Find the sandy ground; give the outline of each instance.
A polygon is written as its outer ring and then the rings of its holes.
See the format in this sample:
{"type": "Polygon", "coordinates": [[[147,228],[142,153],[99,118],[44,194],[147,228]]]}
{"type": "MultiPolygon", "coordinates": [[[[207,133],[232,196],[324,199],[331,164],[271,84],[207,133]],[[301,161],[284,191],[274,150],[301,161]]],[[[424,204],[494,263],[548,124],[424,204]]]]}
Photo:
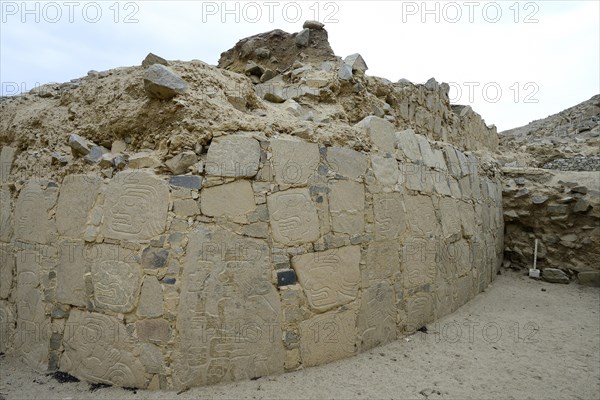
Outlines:
{"type": "Polygon", "coordinates": [[[417,399],[600,399],[600,289],[583,287],[576,284],[560,285],[531,280],[521,273],[503,271],[492,286],[458,311],[428,326],[428,333],[417,334],[352,358],[324,366],[257,380],[193,389],[178,395],[174,392],[129,391],[118,388],[105,388],[90,392],[89,383],[59,383],[51,377],[33,373],[18,361],[6,356],[0,360],[0,399],[268,399],[272,398],[303,399],[351,398],[378,399],[388,398],[417,399]]]}

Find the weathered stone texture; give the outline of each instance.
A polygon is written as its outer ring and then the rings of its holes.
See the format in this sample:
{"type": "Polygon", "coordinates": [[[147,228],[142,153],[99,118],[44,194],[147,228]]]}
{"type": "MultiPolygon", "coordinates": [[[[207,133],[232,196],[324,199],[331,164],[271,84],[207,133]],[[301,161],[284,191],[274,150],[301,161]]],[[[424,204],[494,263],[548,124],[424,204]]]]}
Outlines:
{"type": "Polygon", "coordinates": [[[117,239],[149,239],[162,233],[165,229],[169,198],[168,184],[149,173],[144,171],[124,171],[118,173],[109,183],[105,194],[104,215],[101,233],[106,237],[117,239]]]}
{"type": "Polygon", "coordinates": [[[392,286],[386,281],[380,281],[370,287],[362,293],[361,303],[357,323],[359,346],[360,351],[365,351],[377,346],[385,344],[396,339],[397,335],[397,311],[395,301],[395,295],[392,286]]]}
{"type": "Polygon", "coordinates": [[[305,320],[300,323],[300,349],[303,365],[307,367],[319,365],[355,355],[356,325],[357,314],[355,309],[350,309],[345,311],[334,311],[318,315],[312,318],[305,320]]]}
{"type": "Polygon", "coordinates": [[[12,147],[7,146],[3,146],[0,152],[0,184],[4,185],[5,183],[9,182],[9,177],[16,154],[17,149],[12,147]]]}
{"type": "Polygon", "coordinates": [[[57,193],[56,188],[43,188],[40,183],[34,181],[30,181],[22,188],[15,205],[14,218],[14,229],[16,239],[28,242],[34,242],[42,244],[49,244],[56,236],[56,227],[49,214],[49,209],[53,207],[56,201],[57,193]]]}
{"type": "Polygon", "coordinates": [[[213,216],[220,216],[233,217],[245,215],[255,210],[256,206],[254,196],[250,182],[242,180],[227,184],[202,189],[200,207],[204,215],[213,216]]]}
{"type": "Polygon", "coordinates": [[[93,382],[129,387],[145,388],[145,382],[142,365],[134,353],[134,347],[131,343],[125,325],[116,318],[102,314],[86,312],[75,309],[71,311],[67,321],[63,344],[65,351],[61,360],[60,369],[82,379],[93,382]]]}
{"type": "Polygon", "coordinates": [[[274,193],[268,196],[267,200],[273,237],[275,241],[291,245],[312,242],[318,239],[320,235],[318,218],[316,208],[310,197],[308,189],[290,189],[285,191],[274,193]]]}
{"type": "Polygon", "coordinates": [[[364,186],[360,183],[349,181],[335,181],[331,186],[329,194],[329,209],[331,213],[332,225],[333,231],[337,233],[345,233],[351,235],[361,234],[364,230],[364,212],[365,208],[364,193],[364,186]]]}
{"type": "Polygon", "coordinates": [[[394,154],[396,141],[395,134],[396,129],[393,124],[386,120],[376,116],[368,116],[357,124],[356,123],[355,128],[363,130],[367,133],[376,149],[380,151],[380,152],[394,154]]]}
{"type": "Polygon", "coordinates": [[[13,234],[13,215],[11,207],[11,192],[8,186],[0,186],[0,241],[6,242],[10,241],[13,234]]]}
{"type": "Polygon", "coordinates": [[[260,147],[257,140],[249,137],[237,136],[227,136],[213,139],[208,151],[208,155],[205,165],[206,172],[210,175],[229,177],[252,177],[256,175],[258,170],[260,157],[260,147]]]}
{"type": "Polygon", "coordinates": [[[282,184],[295,185],[305,184],[312,175],[316,173],[320,158],[319,150],[317,144],[304,142],[285,138],[271,139],[271,147],[273,155],[272,160],[273,167],[275,174],[275,181],[282,184]]]}
{"type": "Polygon", "coordinates": [[[59,235],[75,238],[80,238],[84,233],[89,212],[91,211],[99,191],[102,181],[99,176],[89,175],[68,175],[64,179],[60,189],[56,212],[56,222],[59,235]]]}
{"type": "Polygon", "coordinates": [[[90,247],[86,247],[83,241],[67,240],[62,240],[57,244],[60,258],[56,268],[57,283],[56,284],[56,300],[62,303],[85,307],[87,304],[86,288],[84,278],[84,274],[89,271],[90,263],[96,259],[95,254],[89,253],[90,247]]]}
{"type": "Polygon", "coordinates": [[[360,247],[352,246],[322,252],[303,254],[292,258],[292,265],[306,294],[310,307],[319,312],[323,312],[348,303],[357,298],[360,280],[359,262],[360,258],[360,247]]]}
{"type": "Polygon", "coordinates": [[[366,155],[351,149],[340,147],[331,147],[327,149],[327,157],[326,155],[327,162],[331,170],[344,177],[354,180],[364,176],[368,165],[368,159],[366,155]]]}
{"type": "Polygon", "coordinates": [[[378,281],[384,279],[391,279],[395,274],[399,274],[401,272],[400,265],[400,246],[398,240],[392,240],[388,241],[374,241],[369,244],[366,256],[366,267],[364,272],[369,282],[378,281]]]}
{"type": "Polygon", "coordinates": [[[16,256],[17,266],[17,281],[15,301],[17,314],[16,323],[15,341],[14,345],[28,365],[39,371],[45,371],[48,366],[50,326],[50,320],[45,314],[45,306],[43,290],[41,279],[43,257],[42,256],[46,249],[33,248],[32,250],[23,250],[18,252],[16,256]]]}
{"type": "Polygon", "coordinates": [[[382,184],[386,186],[393,186],[397,184],[400,176],[400,172],[398,168],[398,164],[395,158],[391,157],[385,157],[379,154],[371,154],[371,162],[374,174],[377,180],[382,184]]]}
{"type": "Polygon", "coordinates": [[[7,299],[9,296],[12,288],[13,278],[15,271],[16,262],[15,258],[14,251],[11,245],[0,243],[0,299],[7,299]]]}
{"type": "Polygon", "coordinates": [[[145,276],[143,280],[139,301],[139,305],[137,309],[137,314],[141,317],[160,317],[163,313],[163,296],[162,287],[155,276],[145,276]]]}
{"type": "Polygon", "coordinates": [[[185,387],[258,377],[283,371],[284,355],[280,324],[281,305],[276,290],[270,282],[269,250],[265,242],[242,237],[217,228],[200,228],[191,233],[183,274],[177,327],[181,338],[174,355],[174,383],[176,387],[185,387]]]}
{"type": "MultiPolygon", "coordinates": [[[[168,160],[166,167],[174,174],[186,174],[194,164],[194,175],[156,175],[148,170],[124,170],[110,178],[112,171],[103,171],[104,178],[91,174],[67,175],[60,186],[47,180],[0,185],[0,352],[16,350],[28,364],[39,370],[58,368],[86,381],[149,389],[177,389],[259,377],[334,361],[389,342],[455,310],[485,288],[495,276],[503,251],[502,191],[497,178],[483,175],[474,156],[429,140],[410,129],[398,133],[390,121],[370,115],[355,126],[368,132],[372,147],[371,153],[305,142],[297,137],[272,135],[260,142],[248,133],[213,137],[206,156],[199,145],[168,160]]],[[[437,125],[422,106],[418,106],[415,130],[437,125]]],[[[537,207],[556,207],[553,216],[561,217],[561,205],[570,211],[576,203],[548,199],[537,207]]],[[[575,248],[583,239],[574,233],[557,239],[575,248]]],[[[148,154],[156,171],[167,171],[159,156],[148,154]]],[[[579,206],[577,214],[591,213],[592,202],[587,207],[579,206]]],[[[580,282],[595,280],[581,271],[580,282]]],[[[308,69],[297,68],[293,74],[303,75],[308,69]]]]}
{"type": "Polygon", "coordinates": [[[375,227],[374,231],[376,240],[385,240],[396,239],[406,231],[407,227],[407,222],[402,195],[398,193],[386,193],[374,195],[373,202],[375,221],[375,227]]]}
{"type": "Polygon", "coordinates": [[[95,306],[99,309],[108,310],[125,313],[133,310],[137,303],[141,281],[141,270],[131,251],[115,245],[105,244],[100,244],[93,247],[89,252],[95,256],[89,259],[91,266],[91,275],[93,284],[94,298],[95,306]]]}

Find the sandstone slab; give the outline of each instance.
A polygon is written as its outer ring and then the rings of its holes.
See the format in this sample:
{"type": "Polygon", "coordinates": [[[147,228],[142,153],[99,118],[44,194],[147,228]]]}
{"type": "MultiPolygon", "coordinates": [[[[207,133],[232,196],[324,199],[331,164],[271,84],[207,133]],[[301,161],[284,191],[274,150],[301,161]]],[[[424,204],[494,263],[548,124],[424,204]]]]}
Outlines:
{"type": "Polygon", "coordinates": [[[42,281],[42,256],[46,248],[35,247],[30,250],[22,250],[16,254],[17,280],[15,297],[16,309],[16,326],[14,346],[24,361],[35,370],[45,371],[48,366],[49,341],[51,332],[49,328],[50,320],[45,314],[45,308],[42,281]]]}
{"type": "Polygon", "coordinates": [[[396,339],[397,335],[397,312],[395,304],[395,295],[392,286],[386,281],[379,281],[363,292],[361,300],[357,323],[358,343],[360,351],[366,351],[373,348],[390,342],[396,339]]]}
{"type": "Polygon", "coordinates": [[[373,204],[374,208],[375,224],[374,231],[376,240],[389,240],[398,238],[407,230],[407,222],[402,194],[396,193],[384,193],[374,195],[373,204]]]}
{"type": "Polygon", "coordinates": [[[406,161],[416,162],[420,162],[421,158],[421,152],[419,142],[415,133],[411,128],[406,130],[402,131],[395,134],[398,145],[398,151],[396,156],[400,159],[406,161]]]}
{"type": "Polygon", "coordinates": [[[389,241],[374,241],[369,244],[366,257],[366,274],[369,282],[378,281],[385,279],[391,279],[395,274],[399,274],[401,272],[400,255],[400,246],[398,240],[391,240],[389,241]]]}
{"type": "Polygon", "coordinates": [[[149,97],[164,100],[170,99],[176,95],[185,93],[188,89],[188,85],[185,81],[166,66],[159,64],[153,64],[147,68],[144,77],[144,89],[149,97]]]}
{"type": "Polygon", "coordinates": [[[169,64],[167,60],[157,55],[150,52],[144,59],[141,64],[143,68],[148,68],[153,65],[156,64],[165,65],[163,66],[168,66],[169,64]]]}
{"type": "Polygon", "coordinates": [[[162,287],[155,276],[145,276],[143,280],[137,311],[138,316],[151,318],[152,317],[160,317],[163,313],[163,294],[162,287]]]}
{"type": "Polygon", "coordinates": [[[398,163],[395,158],[391,157],[385,157],[379,154],[371,153],[371,162],[374,174],[377,180],[382,184],[386,186],[393,186],[397,184],[400,176],[400,172],[398,167],[398,163]]]}
{"type": "Polygon", "coordinates": [[[210,175],[228,177],[252,177],[256,175],[258,171],[260,158],[260,147],[258,141],[253,138],[235,135],[215,138],[209,147],[205,167],[206,172],[210,175]]]}
{"type": "Polygon", "coordinates": [[[3,146],[0,152],[0,184],[4,184],[9,181],[9,177],[16,154],[17,149],[12,147],[7,146],[3,146]]]}
{"type": "Polygon", "coordinates": [[[84,274],[89,271],[85,266],[93,259],[94,255],[90,256],[84,242],[80,240],[63,240],[58,243],[59,253],[59,261],[56,267],[56,274],[57,278],[56,289],[56,300],[64,304],[69,304],[83,307],[87,305],[86,288],[84,278],[84,274]]]}
{"type": "Polygon", "coordinates": [[[140,267],[131,251],[127,250],[116,245],[106,244],[94,245],[93,251],[94,258],[90,257],[88,261],[91,265],[90,267],[92,280],[95,306],[99,309],[125,313],[133,310],[136,304],[139,293],[141,281],[141,272],[140,267]]]}
{"type": "Polygon", "coordinates": [[[167,184],[150,173],[145,171],[124,171],[118,173],[109,183],[105,193],[104,216],[101,231],[104,236],[115,239],[148,239],[161,234],[165,230],[169,199],[169,190],[167,184]]]}
{"type": "Polygon", "coordinates": [[[102,181],[98,176],[90,175],[68,175],[64,179],[60,189],[56,211],[56,222],[59,235],[75,238],[79,238],[83,236],[86,226],[88,215],[93,206],[99,191],[102,181]]]}
{"type": "Polygon", "coordinates": [[[366,155],[357,151],[343,147],[329,147],[327,151],[326,159],[330,169],[340,175],[348,178],[354,180],[364,176],[368,165],[368,159],[366,155]]]}
{"type": "Polygon", "coordinates": [[[317,144],[288,139],[280,138],[271,140],[271,147],[273,155],[272,162],[275,173],[275,181],[279,183],[294,185],[304,184],[317,170],[320,159],[319,149],[317,144]]]}
{"type": "Polygon", "coordinates": [[[56,199],[56,190],[44,189],[39,182],[29,181],[21,190],[15,205],[14,218],[14,229],[16,238],[23,241],[45,244],[50,243],[56,235],[56,226],[50,218],[49,209],[54,206],[56,199]]]}
{"type": "Polygon", "coordinates": [[[299,282],[306,294],[310,307],[319,312],[323,312],[348,303],[356,299],[360,281],[360,272],[359,268],[360,256],[360,246],[351,246],[320,252],[300,255],[292,257],[292,265],[298,277],[299,282]]]}
{"type": "Polygon", "coordinates": [[[11,204],[12,200],[11,192],[9,187],[4,185],[0,187],[0,241],[9,242],[13,234],[13,216],[11,204]]]}
{"type": "Polygon", "coordinates": [[[431,293],[423,292],[419,292],[412,296],[411,296],[405,300],[406,318],[403,322],[404,326],[404,331],[407,333],[411,333],[428,324],[433,320],[434,312],[434,300],[431,293]]]}
{"type": "Polygon", "coordinates": [[[4,244],[0,244],[0,299],[7,299],[11,292],[13,280],[13,277],[15,273],[16,262],[13,248],[9,245],[4,244]]]}
{"type": "Polygon", "coordinates": [[[183,174],[193,165],[198,161],[196,154],[192,151],[183,151],[167,161],[166,160],[166,165],[173,174],[178,175],[183,174]]]}
{"type": "Polygon", "coordinates": [[[440,230],[439,223],[437,219],[433,202],[429,196],[419,195],[412,196],[404,196],[404,202],[406,209],[406,216],[410,229],[411,237],[419,237],[428,238],[436,236],[440,230]]]}
{"type": "Polygon", "coordinates": [[[437,241],[435,239],[419,237],[410,237],[403,241],[402,250],[402,258],[403,276],[404,280],[403,287],[407,289],[419,288],[428,285],[432,285],[436,277],[437,267],[437,254],[439,250],[437,241]]]}
{"type": "Polygon", "coordinates": [[[284,354],[280,324],[281,307],[276,289],[270,282],[271,271],[268,245],[264,241],[242,237],[220,229],[200,227],[189,235],[189,243],[183,271],[177,326],[181,339],[174,352],[173,381],[176,388],[210,384],[234,380],[248,379],[283,372],[284,354]]]}
{"type": "Polygon", "coordinates": [[[396,140],[395,133],[396,129],[394,125],[385,119],[375,116],[368,116],[355,125],[355,128],[362,130],[369,136],[374,146],[381,152],[386,153],[394,154],[396,140]]]}
{"type": "Polygon", "coordinates": [[[97,313],[84,312],[77,309],[72,309],[66,324],[70,329],[66,330],[63,339],[63,345],[65,349],[60,365],[61,370],[77,377],[91,382],[130,387],[145,388],[145,382],[142,365],[133,352],[133,347],[130,343],[130,338],[123,323],[113,317],[97,313]]]}
{"type": "Polygon", "coordinates": [[[320,235],[319,222],[315,205],[311,199],[308,189],[290,189],[285,191],[274,193],[267,197],[267,203],[270,216],[270,221],[274,240],[281,243],[292,244],[298,244],[312,242],[318,239],[320,235]]]}
{"type": "Polygon", "coordinates": [[[349,181],[336,181],[331,184],[331,188],[329,194],[329,209],[331,214],[333,231],[339,233],[346,233],[350,235],[361,234],[364,230],[364,212],[365,208],[364,193],[364,185],[360,183],[349,181]]]}
{"type": "Polygon", "coordinates": [[[203,214],[209,216],[219,216],[234,217],[244,215],[256,210],[254,195],[250,181],[241,180],[226,184],[212,187],[204,188],[201,193],[200,207],[203,214]]]}
{"type": "Polygon", "coordinates": [[[542,278],[546,281],[552,283],[556,283],[569,284],[570,280],[567,274],[560,269],[556,268],[546,268],[542,270],[542,278]]]}
{"type": "Polygon", "coordinates": [[[300,324],[300,349],[303,365],[307,367],[325,364],[334,361],[351,356],[355,353],[356,323],[357,315],[354,309],[344,311],[324,313],[303,321],[300,324]]]}

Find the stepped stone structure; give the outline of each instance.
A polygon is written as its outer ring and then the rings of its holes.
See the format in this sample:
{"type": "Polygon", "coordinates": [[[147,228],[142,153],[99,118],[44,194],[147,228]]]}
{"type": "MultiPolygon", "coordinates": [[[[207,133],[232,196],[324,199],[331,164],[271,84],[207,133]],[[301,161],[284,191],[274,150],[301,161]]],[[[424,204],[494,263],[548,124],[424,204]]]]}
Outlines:
{"type": "Polygon", "coordinates": [[[364,75],[365,61],[352,56],[351,79],[337,77],[345,62],[333,56],[328,45],[314,51],[312,40],[326,40],[326,30],[311,22],[300,40],[279,31],[266,35],[299,52],[315,52],[318,63],[302,57],[306,65],[276,70],[289,55],[262,36],[237,45],[245,51],[227,53],[228,63],[220,69],[199,63],[170,62],[161,70],[181,76],[188,88],[170,99],[159,99],[144,90],[144,67],[91,75],[64,88],[39,95],[39,90],[20,99],[3,100],[0,131],[2,176],[0,217],[0,352],[14,352],[38,371],[63,371],[86,381],[149,389],[176,389],[258,377],[328,363],[398,339],[457,309],[487,287],[502,263],[504,226],[500,172],[484,153],[497,149],[498,137],[470,108],[450,108],[446,85],[431,80],[426,85],[398,84],[364,75]],[[104,130],[94,123],[107,109],[100,106],[119,83],[128,82],[104,130]],[[261,85],[300,89],[281,102],[261,85]],[[26,117],[31,106],[49,118],[34,124],[37,116],[26,117]],[[271,82],[255,76],[269,67],[276,75],[271,82]],[[132,125],[150,118],[147,131],[139,132],[132,125]],[[231,80],[240,83],[237,94],[226,91],[231,80]],[[221,90],[207,96],[206,85],[220,86],[221,90]],[[38,141],[40,125],[48,138],[38,141]],[[255,57],[254,66],[246,70],[250,57],[255,57]]]}

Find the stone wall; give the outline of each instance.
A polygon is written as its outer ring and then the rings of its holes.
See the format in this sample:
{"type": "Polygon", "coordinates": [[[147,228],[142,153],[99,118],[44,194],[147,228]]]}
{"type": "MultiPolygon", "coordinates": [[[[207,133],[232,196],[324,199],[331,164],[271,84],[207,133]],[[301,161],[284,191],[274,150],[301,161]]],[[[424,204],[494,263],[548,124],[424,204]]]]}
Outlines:
{"type": "Polygon", "coordinates": [[[2,149],[2,176],[0,216],[0,352],[15,351],[31,366],[41,371],[64,371],[87,381],[150,389],[175,389],[262,376],[330,362],[394,340],[460,307],[489,284],[502,261],[503,235],[501,188],[498,178],[485,171],[475,157],[445,143],[432,142],[410,130],[399,132],[388,129],[374,116],[360,123],[378,149],[366,154],[346,147],[328,147],[283,135],[269,139],[244,133],[213,138],[204,157],[204,168],[195,175],[158,175],[151,169],[124,169],[110,178],[90,173],[65,176],[61,183],[38,177],[15,181],[10,173],[14,152],[9,146],[2,149]]]}
{"type": "Polygon", "coordinates": [[[535,168],[505,168],[503,170],[505,178],[503,201],[505,225],[505,263],[511,263],[513,267],[532,268],[535,238],[539,240],[537,267],[543,270],[562,270],[562,282],[568,283],[570,278],[578,280],[581,284],[600,286],[600,266],[597,261],[600,257],[600,185],[598,172],[553,171],[535,168]]]}

